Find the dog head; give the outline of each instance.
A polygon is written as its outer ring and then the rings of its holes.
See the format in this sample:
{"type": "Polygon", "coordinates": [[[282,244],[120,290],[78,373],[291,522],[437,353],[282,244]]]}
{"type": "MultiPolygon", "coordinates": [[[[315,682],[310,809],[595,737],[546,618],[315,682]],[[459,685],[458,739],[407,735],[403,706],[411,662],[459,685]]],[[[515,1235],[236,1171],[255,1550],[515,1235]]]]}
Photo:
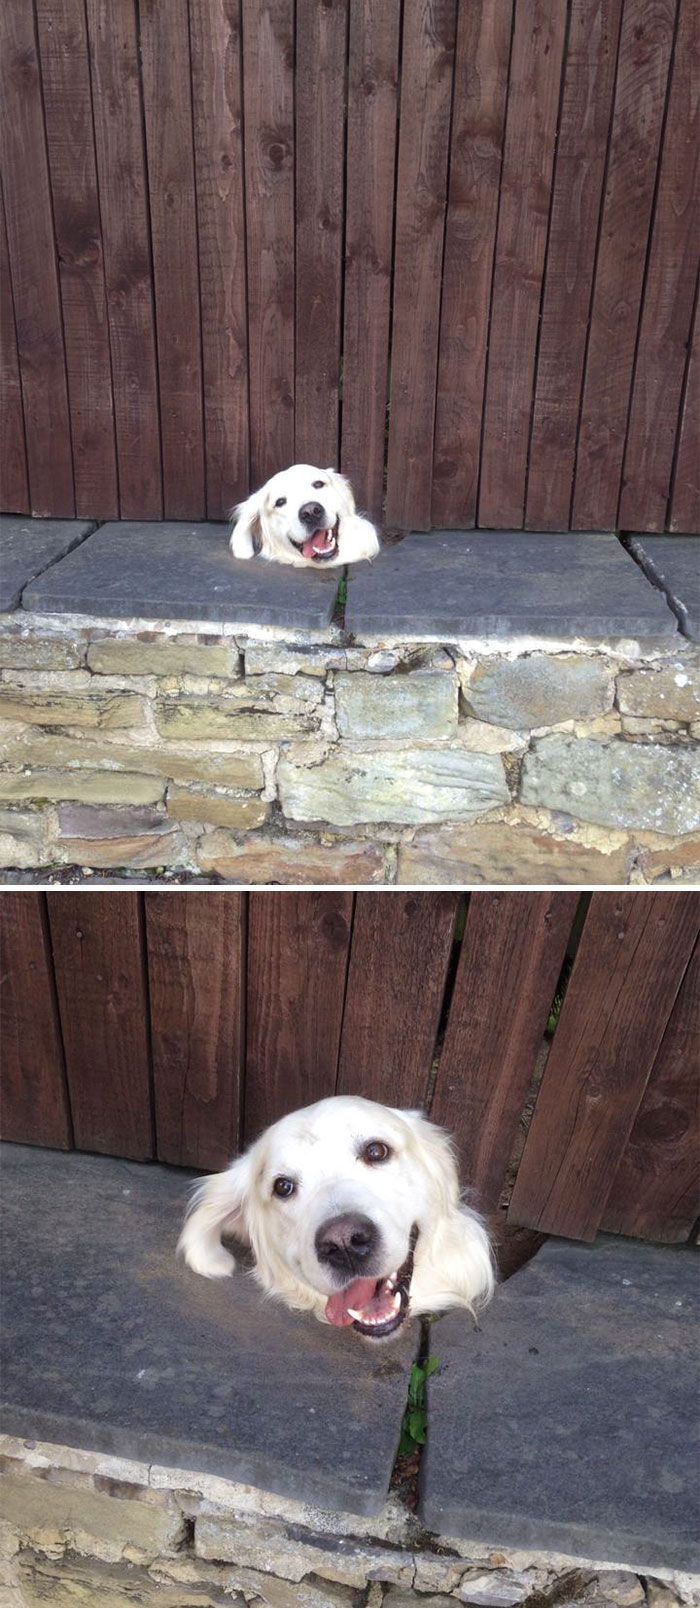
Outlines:
{"type": "Polygon", "coordinates": [[[299,463],[275,475],[261,488],[235,509],[231,548],[235,558],[246,559],[258,554],[268,560],[284,564],[325,565],[332,566],[374,555],[378,549],[376,534],[368,522],[357,516],[353,495],[348,480],[331,468],[323,470],[299,463]]]}
{"type": "Polygon", "coordinates": [[[291,1307],[310,1310],[337,1327],[352,1327],[372,1341],[397,1333],[409,1314],[440,1310],[457,1303],[474,1309],[491,1296],[493,1276],[488,1240],[481,1221],[460,1202],[457,1173],[450,1140],[418,1112],[397,1111],[358,1097],[339,1095],[285,1117],[266,1132],[227,1172],[210,1177],[197,1187],[179,1246],[192,1269],[210,1278],[232,1272],[233,1259],[220,1243],[222,1231],[249,1240],[255,1255],[255,1276],[265,1289],[291,1307]]]}

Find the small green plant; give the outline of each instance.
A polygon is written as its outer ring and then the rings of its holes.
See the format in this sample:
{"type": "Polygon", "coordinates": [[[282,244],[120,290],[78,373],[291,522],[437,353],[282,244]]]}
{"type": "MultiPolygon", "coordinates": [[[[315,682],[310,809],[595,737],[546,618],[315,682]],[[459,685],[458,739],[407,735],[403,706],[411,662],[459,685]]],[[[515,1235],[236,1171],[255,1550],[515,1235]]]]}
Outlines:
{"type": "Polygon", "coordinates": [[[344,609],[347,603],[348,583],[347,575],[343,575],[339,582],[335,605],[336,609],[344,609]]]}
{"type": "Polygon", "coordinates": [[[415,1452],[419,1446],[425,1444],[427,1427],[426,1382],[439,1366],[439,1357],[429,1357],[422,1363],[417,1362],[412,1365],[409,1383],[407,1405],[403,1417],[399,1450],[399,1455],[409,1455],[415,1452]]]}

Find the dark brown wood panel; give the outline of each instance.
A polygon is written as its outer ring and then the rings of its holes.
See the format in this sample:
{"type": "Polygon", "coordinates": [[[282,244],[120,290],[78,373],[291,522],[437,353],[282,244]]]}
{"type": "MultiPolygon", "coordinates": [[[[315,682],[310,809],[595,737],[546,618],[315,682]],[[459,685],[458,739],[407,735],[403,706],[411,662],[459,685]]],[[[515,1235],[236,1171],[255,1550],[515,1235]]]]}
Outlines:
{"type": "Polygon", "coordinates": [[[34,9],[26,0],[6,0],[0,10],[0,46],[5,66],[0,125],[0,157],[24,407],[25,431],[32,512],[71,518],[75,512],[72,452],[62,319],[43,117],[41,74],[35,35],[34,9]]]}
{"type": "Polygon", "coordinates": [[[243,30],[243,74],[250,401],[251,485],[254,489],[294,460],[294,312],[295,308],[294,231],[294,52],[293,7],[285,0],[242,0],[243,30]]]}
{"type": "Polygon", "coordinates": [[[478,512],[479,525],[520,529],[524,523],[527,461],[537,345],[567,14],[566,0],[522,0],[516,5],[508,97],[508,107],[495,258],[484,414],[484,432],[478,512]]]}
{"type": "Polygon", "coordinates": [[[292,892],[249,895],[247,1010],[247,1051],[244,1128],[247,1142],[283,1114],[335,1093],[343,1005],[349,955],[353,897],[350,893],[302,893],[292,892]]]}
{"type": "Polygon", "coordinates": [[[361,1095],[392,1106],[417,1107],[423,1104],[429,1079],[449,963],[458,897],[457,893],[415,894],[398,892],[357,894],[343,1026],[337,1092],[361,1095]]]}
{"type": "Polygon", "coordinates": [[[635,893],[593,895],[509,1206],[508,1221],[548,1232],[592,1241],[602,1221],[608,1194],[642,1099],[698,931],[700,902],[694,894],[635,893]]]}
{"type": "Polygon", "coordinates": [[[528,469],[526,527],[535,530],[568,530],[578,421],[600,213],[623,0],[572,0],[563,95],[553,188],[528,469]]]}
{"type": "Polygon", "coordinates": [[[457,1141],[463,1178],[477,1193],[479,1203],[486,1211],[495,1209],[513,1148],[519,1122],[565,955],[579,896],[575,893],[472,893],[430,1117],[449,1129],[457,1141]]]}
{"type": "Polygon", "coordinates": [[[155,1106],[156,1152],[159,1159],[172,1164],[217,1170],[226,1166],[239,1147],[239,1118],[245,1037],[245,894],[223,892],[215,894],[193,891],[145,895],[146,926],[155,1106]]]}
{"type": "Polygon", "coordinates": [[[684,978],[648,1082],[647,1087],[609,1195],[601,1227],[609,1232],[673,1242],[686,1241],[700,1213],[700,1184],[698,1162],[700,1151],[700,948],[697,944],[684,978]]]}
{"type": "Polygon", "coordinates": [[[295,349],[295,460],[325,467],[339,466],[339,406],[343,200],[344,116],[348,0],[320,7],[317,0],[296,0],[296,179],[295,212],[296,272],[295,349]]]}
{"type": "Polygon", "coordinates": [[[669,529],[675,532],[700,533],[700,318],[696,293],[696,304],[679,433],[671,499],[669,529]]]}
{"type": "Polygon", "coordinates": [[[0,187],[0,507],[7,512],[25,513],[29,511],[29,498],[22,398],[11,282],[4,205],[0,187]]]}
{"type": "Polygon", "coordinates": [[[495,237],[502,160],[513,8],[511,4],[476,0],[458,9],[454,96],[450,150],[449,192],[442,280],[442,297],[435,428],[432,501],[432,524],[445,527],[472,527],[475,523],[480,456],[482,415],[495,237]]]}
{"type": "Polygon", "coordinates": [[[159,519],[162,515],[162,478],[152,272],[144,145],[141,116],[139,50],[134,0],[121,0],[117,7],[104,0],[86,0],[93,95],[93,108],[110,338],[121,518],[159,519]]]}
{"type": "Polygon", "coordinates": [[[386,0],[378,7],[374,0],[354,0],[350,7],[347,136],[341,467],[351,480],[358,504],[378,520],[382,515],[389,345],[399,39],[400,33],[400,0],[386,0]]]}
{"type": "Polygon", "coordinates": [[[139,0],[140,38],[155,296],[162,447],[164,517],[198,520],[205,516],[204,454],[201,340],[188,17],[187,0],[139,0]]]}
{"type": "Polygon", "coordinates": [[[76,1148],[145,1160],[153,1157],[152,1093],[150,1079],[147,987],[143,951],[143,915],[139,893],[117,891],[84,893],[67,891],[47,895],[52,948],[76,1148]]]}
{"type": "Polygon", "coordinates": [[[38,33],[55,236],[57,245],[71,421],[76,511],[77,515],[108,519],[119,515],[111,366],[94,141],[87,29],[84,0],[36,0],[38,33]]]}
{"type": "Polygon", "coordinates": [[[63,1149],[72,1149],[72,1135],[66,1085],[61,1036],[53,978],[53,967],[44,894],[31,892],[4,892],[0,900],[0,1036],[2,1043],[2,1078],[0,1082],[0,1132],[2,1139],[63,1149]]]}
{"type": "Polygon", "coordinates": [[[249,465],[246,284],[241,73],[240,0],[189,0],[196,177],[205,428],[207,518],[217,520],[226,518],[236,502],[248,495],[249,465]]]}
{"type": "Polygon", "coordinates": [[[454,0],[421,0],[404,10],[403,27],[390,394],[390,421],[387,468],[386,517],[389,524],[424,530],[430,526],[435,398],[439,335],[439,296],[435,294],[441,278],[447,187],[447,171],[457,9],[454,0]]]}
{"type": "Polygon", "coordinates": [[[573,529],[615,529],[640,306],[676,16],[676,0],[626,0],[623,15],[610,151],[595,280],[577,452],[572,517],[573,529]]]}

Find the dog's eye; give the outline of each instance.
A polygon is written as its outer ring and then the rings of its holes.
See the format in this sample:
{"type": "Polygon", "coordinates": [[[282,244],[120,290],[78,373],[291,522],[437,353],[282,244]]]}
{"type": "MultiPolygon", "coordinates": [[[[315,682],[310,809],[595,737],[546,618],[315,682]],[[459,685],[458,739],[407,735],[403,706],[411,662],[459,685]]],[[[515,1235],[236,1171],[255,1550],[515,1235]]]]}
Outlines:
{"type": "Polygon", "coordinates": [[[275,507],[281,507],[287,504],[287,498],[283,496],[277,499],[275,503],[275,507]]]}
{"type": "Polygon", "coordinates": [[[382,1141],[370,1141],[365,1146],[362,1154],[362,1158],[369,1166],[387,1161],[391,1155],[390,1147],[382,1141]]]}
{"type": "Polygon", "coordinates": [[[313,489],[321,489],[325,486],[325,482],[321,480],[312,483],[313,489]]]}
{"type": "Polygon", "coordinates": [[[273,1194],[279,1198],[284,1199],[291,1197],[296,1192],[296,1183],[291,1179],[284,1176],[280,1176],[274,1180],[273,1187],[273,1194]]]}

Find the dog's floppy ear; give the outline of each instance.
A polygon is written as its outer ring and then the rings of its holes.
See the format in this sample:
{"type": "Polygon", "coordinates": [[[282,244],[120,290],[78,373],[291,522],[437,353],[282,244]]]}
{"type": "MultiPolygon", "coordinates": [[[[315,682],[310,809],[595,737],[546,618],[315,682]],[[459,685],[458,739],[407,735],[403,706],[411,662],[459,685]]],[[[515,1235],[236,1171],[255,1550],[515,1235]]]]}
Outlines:
{"type": "Polygon", "coordinates": [[[241,1156],[228,1170],[206,1177],[195,1187],[177,1249],[192,1270],[208,1278],[227,1276],[234,1270],[234,1259],[221,1243],[221,1235],[224,1230],[242,1239],[248,1238],[248,1203],[253,1171],[251,1152],[241,1156]]]}
{"type": "Polygon", "coordinates": [[[342,516],[348,518],[354,516],[356,512],[356,506],[351,486],[347,478],[331,467],[324,471],[328,478],[330,484],[335,491],[341,506],[342,516]]]}
{"type": "Polygon", "coordinates": [[[264,504],[263,491],[254,492],[245,502],[238,505],[233,511],[234,523],[230,543],[232,554],[239,559],[249,559],[260,553],[263,543],[263,520],[264,504]]]}
{"type": "Polygon", "coordinates": [[[449,1135],[441,1128],[427,1119],[421,1110],[397,1110],[397,1114],[408,1124],[419,1142],[422,1165],[429,1174],[443,1209],[449,1211],[457,1208],[460,1200],[459,1179],[454,1145],[449,1135]]]}

